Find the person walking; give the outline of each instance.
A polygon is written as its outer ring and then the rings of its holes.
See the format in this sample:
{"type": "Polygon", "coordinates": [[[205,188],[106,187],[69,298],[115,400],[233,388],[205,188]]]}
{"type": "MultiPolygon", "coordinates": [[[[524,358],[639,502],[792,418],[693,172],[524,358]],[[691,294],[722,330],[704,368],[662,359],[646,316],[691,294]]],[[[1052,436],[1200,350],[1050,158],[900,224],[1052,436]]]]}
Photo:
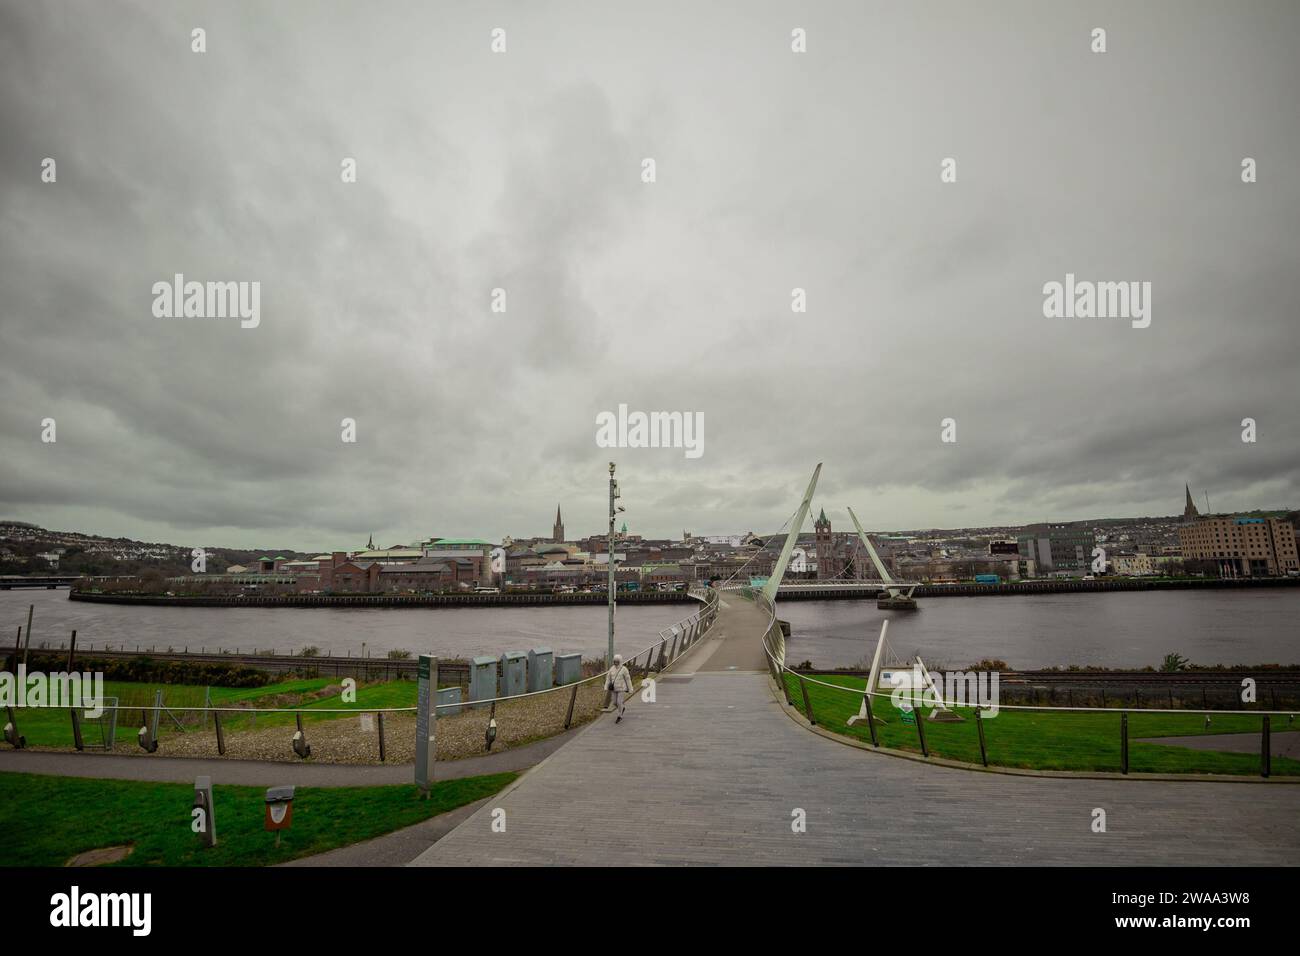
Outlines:
{"type": "Polygon", "coordinates": [[[613,664],[606,674],[605,689],[611,692],[613,701],[613,710],[617,712],[616,723],[621,722],[625,709],[626,695],[632,692],[632,680],[629,669],[623,664],[623,657],[619,654],[614,654],[613,664]]]}

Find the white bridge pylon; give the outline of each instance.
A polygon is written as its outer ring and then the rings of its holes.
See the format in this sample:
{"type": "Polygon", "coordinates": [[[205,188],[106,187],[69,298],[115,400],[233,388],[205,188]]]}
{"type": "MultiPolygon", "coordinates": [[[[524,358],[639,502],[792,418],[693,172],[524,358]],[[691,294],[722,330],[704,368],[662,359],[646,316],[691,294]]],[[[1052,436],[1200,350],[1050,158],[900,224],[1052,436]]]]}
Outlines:
{"type": "Polygon", "coordinates": [[[823,464],[817,463],[803,498],[787,534],[782,549],[762,590],[767,600],[774,601],[779,591],[804,589],[875,590],[887,589],[890,600],[897,600],[905,589],[905,600],[912,601],[913,592],[918,585],[913,582],[903,582],[894,580],[880,559],[871,541],[862,528],[851,508],[847,510],[854,523],[860,540],[864,545],[880,577],[879,581],[862,580],[858,581],[826,580],[783,583],[810,507],[823,464]]]}
{"type": "MultiPolygon", "coordinates": [[[[847,511],[853,522],[860,541],[865,547],[883,583],[888,590],[890,598],[898,598],[903,589],[894,585],[900,582],[894,581],[878,555],[869,537],[864,530],[850,506],[847,511]]],[[[910,600],[917,585],[913,584],[907,588],[906,595],[910,600]]]]}
{"type": "MultiPolygon", "coordinates": [[[[869,720],[867,697],[882,692],[890,693],[891,702],[896,694],[901,698],[900,708],[906,711],[930,701],[932,708],[929,719],[933,721],[958,721],[962,719],[950,710],[944,701],[942,692],[918,654],[910,661],[904,661],[893,649],[886,637],[889,620],[882,621],[881,630],[868,675],[864,696],[858,714],[847,718],[848,727],[860,720],[869,720]]],[[[888,722],[873,713],[874,723],[888,722]]]]}

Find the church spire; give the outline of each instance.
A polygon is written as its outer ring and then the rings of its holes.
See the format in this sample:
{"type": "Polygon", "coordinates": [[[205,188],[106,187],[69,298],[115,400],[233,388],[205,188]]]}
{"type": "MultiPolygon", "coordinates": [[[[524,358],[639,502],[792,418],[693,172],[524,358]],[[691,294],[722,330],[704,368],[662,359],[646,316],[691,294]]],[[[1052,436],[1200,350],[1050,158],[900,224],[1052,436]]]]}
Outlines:
{"type": "Polygon", "coordinates": [[[1183,517],[1186,522],[1200,516],[1190,492],[1190,486],[1185,484],[1186,500],[1184,513],[1183,517]]]}
{"type": "Polygon", "coordinates": [[[564,527],[562,519],[560,506],[557,502],[557,509],[553,531],[552,542],[558,544],[563,543],[565,539],[564,531],[564,527]]]}

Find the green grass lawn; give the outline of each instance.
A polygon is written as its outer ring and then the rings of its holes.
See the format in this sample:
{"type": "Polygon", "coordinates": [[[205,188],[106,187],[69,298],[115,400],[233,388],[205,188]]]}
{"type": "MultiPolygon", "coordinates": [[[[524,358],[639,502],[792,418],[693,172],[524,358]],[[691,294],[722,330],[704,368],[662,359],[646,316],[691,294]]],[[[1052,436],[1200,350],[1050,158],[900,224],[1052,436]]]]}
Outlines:
{"type": "Polygon", "coordinates": [[[132,844],[134,852],[117,866],[264,866],[341,847],[399,829],[494,794],[517,778],[516,773],[501,773],[435,783],[428,799],[421,799],[414,785],[330,788],[297,788],[291,828],[282,832],[280,848],[275,847],[275,835],[264,830],[264,788],[216,785],[214,791],[217,846],[206,850],[191,828],[192,785],[0,773],[0,866],[63,866],[79,852],[106,846],[132,844]]]}
{"type": "MultiPolygon", "coordinates": [[[[391,708],[415,707],[417,703],[418,686],[415,681],[394,680],[357,686],[355,702],[344,702],[341,693],[304,702],[302,708],[304,722],[337,719],[351,719],[332,713],[312,713],[312,711],[343,709],[361,711],[391,708]]],[[[256,715],[256,727],[290,726],[296,723],[295,713],[273,713],[256,715]]],[[[234,730],[252,726],[253,717],[235,714],[222,714],[223,727],[234,730]]],[[[284,707],[291,705],[284,703],[275,706],[284,707]]]]}
{"type": "MultiPolygon", "coordinates": [[[[1086,713],[1002,710],[993,718],[983,718],[989,764],[1017,768],[1077,771],[1120,771],[1121,710],[1110,713],[1086,713]]],[[[1129,714],[1129,772],[1200,773],[1259,775],[1260,753],[1234,753],[1137,742],[1139,738],[1232,733],[1260,734],[1262,718],[1250,715],[1213,714],[1207,730],[1202,715],[1171,712],[1129,714]]],[[[864,719],[848,727],[845,720],[859,712],[862,695],[834,690],[809,682],[806,689],[818,724],[831,731],[870,743],[870,732],[864,719]]],[[[970,708],[955,709],[965,720],[959,723],[925,722],[924,728],[929,754],[974,763],[981,763],[978,733],[970,708]]],[[[872,697],[873,713],[887,722],[876,726],[881,746],[916,752],[921,750],[916,726],[905,722],[887,697],[872,697]]],[[[1274,756],[1271,768],[1273,775],[1300,775],[1300,761],[1274,756]]],[[[867,684],[861,677],[817,675],[815,679],[859,691],[867,684]]],[[[803,699],[797,676],[786,673],[787,686],[796,707],[803,712],[803,699]]],[[[1274,732],[1300,728],[1276,717],[1272,721],[1274,732]]]]}
{"type": "MultiPolygon", "coordinates": [[[[156,690],[162,690],[164,706],[176,708],[175,713],[182,721],[198,719],[182,712],[179,708],[204,706],[206,688],[202,686],[104,681],[104,695],[119,698],[117,739],[129,741],[139,727],[143,716],[140,706],[153,706],[156,690]]],[[[340,682],[332,677],[287,680],[252,688],[210,687],[212,707],[268,706],[281,708],[290,706],[340,682]]],[[[356,703],[344,703],[340,694],[303,701],[304,720],[331,719],[338,715],[307,713],[313,709],[344,708],[360,710],[394,707],[415,707],[418,686],[412,681],[393,680],[358,687],[356,703]]],[[[16,708],[19,730],[32,746],[73,747],[71,721],[66,708],[16,708]]],[[[103,734],[98,724],[83,718],[83,738],[88,749],[102,746],[103,734]]],[[[293,725],[294,714],[263,714],[256,717],[256,726],[293,725]]],[[[254,719],[251,715],[225,714],[222,719],[227,729],[236,730],[252,726],[254,719]]],[[[159,720],[159,736],[183,732],[165,712],[159,720]]]]}
{"type": "MultiPolygon", "coordinates": [[[[241,703],[284,694],[308,694],[315,693],[339,681],[334,678],[297,678],[278,682],[259,687],[241,688],[211,687],[211,699],[214,706],[235,706],[241,703]]],[[[202,706],[202,696],[194,706],[202,706]]],[[[165,690],[166,699],[171,699],[165,690]]]]}

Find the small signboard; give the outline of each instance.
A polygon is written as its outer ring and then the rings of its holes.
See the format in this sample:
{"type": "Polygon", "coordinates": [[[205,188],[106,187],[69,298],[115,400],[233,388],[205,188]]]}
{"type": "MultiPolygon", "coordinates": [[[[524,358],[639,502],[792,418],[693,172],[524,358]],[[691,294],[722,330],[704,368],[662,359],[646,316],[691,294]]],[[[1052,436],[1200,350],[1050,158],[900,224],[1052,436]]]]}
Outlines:
{"type": "Polygon", "coordinates": [[[275,831],[290,828],[292,820],[292,805],[296,788],[290,785],[270,788],[266,791],[264,828],[268,831],[275,831]]]}

